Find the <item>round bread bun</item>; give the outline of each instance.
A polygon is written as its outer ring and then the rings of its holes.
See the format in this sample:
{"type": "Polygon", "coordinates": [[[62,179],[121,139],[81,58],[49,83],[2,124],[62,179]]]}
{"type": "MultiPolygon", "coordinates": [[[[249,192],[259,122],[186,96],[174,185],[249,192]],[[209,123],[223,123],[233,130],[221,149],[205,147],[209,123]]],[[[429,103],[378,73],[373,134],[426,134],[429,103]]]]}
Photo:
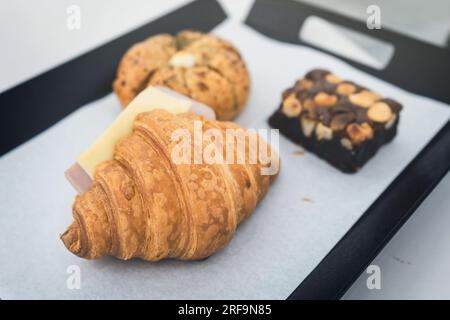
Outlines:
{"type": "Polygon", "coordinates": [[[131,47],[125,54],[119,64],[116,78],[113,84],[113,88],[119,99],[122,106],[126,107],[137,94],[148,86],[164,86],[190,97],[211,107],[219,120],[231,120],[237,116],[245,105],[248,98],[250,86],[250,79],[245,63],[237,49],[230,43],[212,34],[189,30],[184,30],[173,36],[166,34],[155,35],[131,47]]]}

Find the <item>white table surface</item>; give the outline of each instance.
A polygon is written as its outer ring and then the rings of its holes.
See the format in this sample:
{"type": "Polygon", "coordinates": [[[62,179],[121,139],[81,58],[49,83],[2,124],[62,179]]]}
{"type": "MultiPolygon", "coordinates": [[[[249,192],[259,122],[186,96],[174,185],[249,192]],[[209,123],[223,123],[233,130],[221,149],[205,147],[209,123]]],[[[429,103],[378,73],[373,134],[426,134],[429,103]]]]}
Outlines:
{"type": "MultiPolygon", "coordinates": [[[[44,0],[33,2],[22,0],[0,2],[0,41],[2,48],[0,63],[0,92],[87,51],[185,3],[185,0],[131,0],[127,1],[111,0],[92,1],[84,0],[44,0]],[[75,4],[81,8],[81,29],[70,31],[66,26],[66,7],[75,4]]],[[[450,175],[447,175],[373,262],[381,268],[381,290],[369,290],[366,286],[367,274],[362,274],[346,294],[344,299],[450,299],[450,276],[447,272],[450,268],[450,234],[447,230],[450,226],[449,210],[450,206],[450,175]]],[[[421,19],[416,34],[421,35],[433,34],[435,43],[440,43],[445,37],[442,30],[449,25],[446,19],[442,19],[443,23],[438,25],[441,14],[428,11],[421,19]],[[433,22],[432,28],[423,21],[428,16],[433,22]]],[[[224,8],[232,18],[242,20],[245,16],[252,2],[251,0],[221,0],[224,8]]],[[[365,14],[361,2],[346,0],[345,4],[350,14],[365,14]]],[[[415,25],[409,20],[402,24],[403,29],[415,25]]],[[[371,4],[379,2],[384,5],[385,1],[370,1],[371,4]]],[[[418,1],[409,1],[410,4],[418,1]]]]}

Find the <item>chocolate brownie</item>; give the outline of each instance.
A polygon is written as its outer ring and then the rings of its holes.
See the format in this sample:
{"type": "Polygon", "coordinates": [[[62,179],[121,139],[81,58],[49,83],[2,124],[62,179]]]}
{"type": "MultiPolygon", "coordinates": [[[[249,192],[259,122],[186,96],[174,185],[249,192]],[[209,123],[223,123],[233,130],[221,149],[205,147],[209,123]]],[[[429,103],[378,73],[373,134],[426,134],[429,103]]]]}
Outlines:
{"type": "Polygon", "coordinates": [[[272,127],[280,129],[281,133],[292,140],[344,172],[349,173],[355,172],[365,164],[378,150],[382,145],[388,143],[395,137],[399,120],[399,116],[402,106],[394,100],[385,97],[351,81],[343,80],[327,70],[316,69],[307,73],[303,79],[297,81],[294,86],[284,91],[282,95],[282,101],[278,109],[269,119],[269,123],[272,127]]]}

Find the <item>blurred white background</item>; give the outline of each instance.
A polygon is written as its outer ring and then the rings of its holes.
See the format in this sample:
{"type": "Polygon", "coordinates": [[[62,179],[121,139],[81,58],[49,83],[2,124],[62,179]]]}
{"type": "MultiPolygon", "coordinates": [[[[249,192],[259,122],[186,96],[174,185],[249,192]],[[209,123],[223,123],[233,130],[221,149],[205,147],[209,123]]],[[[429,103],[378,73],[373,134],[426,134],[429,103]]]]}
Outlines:
{"type": "MultiPolygon", "coordinates": [[[[183,0],[131,0],[127,1],[113,0],[90,1],[86,0],[47,0],[35,1],[18,0],[0,2],[0,42],[2,46],[0,64],[0,92],[85,52],[122,34],[187,2],[183,0]],[[81,29],[71,31],[66,27],[67,7],[74,4],[81,8],[81,29]]],[[[368,290],[366,286],[367,274],[362,274],[345,296],[346,299],[450,299],[450,277],[448,273],[450,266],[450,214],[450,177],[448,174],[411,218],[394,237],[373,262],[381,268],[382,290],[368,290]]],[[[371,4],[380,5],[382,12],[382,25],[434,44],[444,47],[450,30],[450,0],[435,0],[426,2],[418,0],[307,0],[309,2],[365,21],[367,6],[371,4]]],[[[233,19],[243,20],[252,3],[252,0],[220,0],[224,7],[233,19]]]]}

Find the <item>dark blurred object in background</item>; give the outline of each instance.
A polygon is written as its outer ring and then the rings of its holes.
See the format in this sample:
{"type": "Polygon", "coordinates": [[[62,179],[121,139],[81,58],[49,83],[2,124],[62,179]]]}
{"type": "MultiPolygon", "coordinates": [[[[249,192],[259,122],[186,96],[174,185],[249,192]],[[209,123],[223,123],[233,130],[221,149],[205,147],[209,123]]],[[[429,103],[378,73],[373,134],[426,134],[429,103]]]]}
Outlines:
{"type": "Polygon", "coordinates": [[[448,47],[449,42],[450,22],[449,16],[450,8],[450,0],[434,0],[426,2],[422,0],[317,0],[297,0],[325,8],[332,11],[360,20],[366,20],[366,10],[369,5],[378,5],[381,10],[381,14],[382,26],[417,39],[428,42],[441,47],[448,47]]]}

